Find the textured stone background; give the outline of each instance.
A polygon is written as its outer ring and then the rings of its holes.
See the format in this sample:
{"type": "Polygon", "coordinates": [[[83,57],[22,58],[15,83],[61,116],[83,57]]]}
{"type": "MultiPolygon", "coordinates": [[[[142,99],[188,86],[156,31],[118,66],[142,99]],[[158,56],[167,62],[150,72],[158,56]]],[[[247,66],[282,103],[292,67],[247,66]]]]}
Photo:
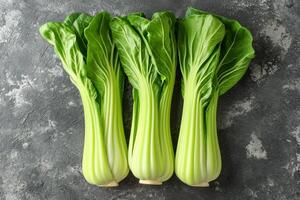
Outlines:
{"type": "MultiPolygon", "coordinates": [[[[254,199],[267,200],[300,200],[300,48],[300,2],[296,0],[266,0],[178,1],[149,1],[145,0],[115,1],[107,1],[21,0],[0,0],[0,152],[0,200],[31,200],[44,199],[48,200],[141,199],[183,199],[250,200],[254,199]],[[93,14],[102,9],[107,10],[115,14],[125,14],[131,11],[144,11],[149,17],[155,11],[165,9],[173,10],[177,16],[183,16],[188,5],[190,5],[237,19],[251,30],[254,36],[254,44],[256,51],[256,58],[252,63],[248,72],[235,88],[220,99],[218,124],[223,162],[222,175],[206,189],[192,188],[181,183],[175,176],[160,187],[140,185],[131,174],[117,189],[104,189],[89,185],[84,180],[81,173],[81,162],[83,135],[83,113],[80,99],[77,91],[61,68],[60,62],[49,45],[40,38],[37,28],[46,21],[61,20],[69,13],[75,11],[83,11],[93,14]]],[[[179,83],[177,82],[173,105],[172,122],[173,139],[176,141],[180,119],[182,100],[179,93],[179,83]]],[[[125,126],[128,134],[130,123],[130,96],[124,99],[125,115],[125,126]]],[[[126,86],[126,93],[130,95],[130,88],[126,86]]]]}

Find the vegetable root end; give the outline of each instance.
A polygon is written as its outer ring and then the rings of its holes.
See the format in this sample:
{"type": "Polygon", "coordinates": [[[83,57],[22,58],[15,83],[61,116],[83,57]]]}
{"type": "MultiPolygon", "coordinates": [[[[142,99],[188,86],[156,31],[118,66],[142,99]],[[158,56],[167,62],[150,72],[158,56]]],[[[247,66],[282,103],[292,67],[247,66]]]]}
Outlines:
{"type": "Polygon", "coordinates": [[[193,185],[190,186],[194,187],[209,187],[209,183],[208,182],[204,182],[199,184],[193,185]]]}
{"type": "Polygon", "coordinates": [[[157,180],[139,180],[140,185],[141,184],[150,185],[162,185],[162,182],[157,180]]]}
{"type": "Polygon", "coordinates": [[[97,185],[100,187],[115,187],[119,186],[118,182],[114,181],[110,182],[106,184],[102,185],[97,185]]]}

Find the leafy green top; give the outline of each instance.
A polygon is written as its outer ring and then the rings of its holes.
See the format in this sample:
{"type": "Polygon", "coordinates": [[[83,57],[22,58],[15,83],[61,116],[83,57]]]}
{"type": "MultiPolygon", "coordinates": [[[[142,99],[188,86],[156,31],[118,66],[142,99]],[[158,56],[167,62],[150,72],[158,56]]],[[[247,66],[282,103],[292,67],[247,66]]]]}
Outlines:
{"type": "MultiPolygon", "coordinates": [[[[197,63],[201,69],[205,68],[203,64],[208,61],[207,58],[211,56],[216,58],[210,60],[215,60],[215,64],[209,67],[215,72],[212,72],[214,82],[212,83],[218,90],[220,95],[224,94],[230,89],[239,81],[246,71],[250,62],[254,57],[254,51],[252,44],[253,39],[251,33],[246,28],[242,26],[235,20],[228,19],[224,17],[208,13],[204,11],[198,10],[190,7],[187,11],[185,19],[181,20],[180,24],[178,41],[179,45],[179,57],[181,61],[186,59],[195,61],[191,62],[193,65],[200,57],[202,61],[197,63]],[[181,31],[181,27],[185,27],[185,33],[181,34],[182,35],[186,34],[186,38],[180,36],[181,31]],[[192,33],[196,31],[201,31],[200,35],[196,37],[192,33]],[[204,48],[209,48],[203,53],[198,50],[204,48]],[[218,26],[215,24],[224,24],[224,27],[218,26]],[[187,39],[193,42],[186,44],[187,39]],[[189,54],[185,53],[187,52],[186,47],[190,50],[189,54]],[[205,38],[201,41],[201,34],[205,38]],[[182,24],[188,24],[190,21],[190,26],[182,24]],[[217,37],[217,35],[221,36],[222,34],[225,36],[217,37]],[[195,27],[201,27],[199,28],[195,29],[195,27]]],[[[186,63],[181,62],[181,69],[185,77],[189,73],[190,63],[186,63]]]]}
{"type": "Polygon", "coordinates": [[[84,38],[82,30],[88,25],[89,20],[91,20],[91,16],[83,13],[73,13],[66,18],[65,22],[50,22],[45,24],[40,27],[40,32],[43,38],[47,41],[53,46],[56,53],[60,58],[66,71],[70,76],[71,81],[78,87],[84,86],[89,89],[89,93],[92,97],[96,99],[97,93],[91,81],[87,77],[86,65],[85,61],[86,49],[86,41],[84,38]]]}
{"type": "MultiPolygon", "coordinates": [[[[187,84],[187,88],[194,88],[200,92],[200,96],[203,100],[209,98],[211,95],[213,84],[214,77],[219,59],[220,49],[220,42],[224,39],[225,30],[224,26],[219,20],[215,18],[211,15],[193,15],[179,21],[178,40],[179,52],[179,60],[181,69],[183,76],[183,84],[187,84]]],[[[184,93],[185,87],[182,87],[184,93]]]]}
{"type": "Polygon", "coordinates": [[[111,21],[110,26],[112,30],[113,37],[116,43],[124,70],[128,77],[130,82],[135,89],[142,89],[141,83],[145,83],[146,82],[156,88],[160,88],[165,82],[167,83],[175,78],[176,57],[174,31],[175,17],[171,12],[159,12],[154,14],[151,20],[146,19],[142,13],[136,13],[130,14],[126,17],[116,17],[111,21]]]}
{"type": "Polygon", "coordinates": [[[106,88],[114,85],[115,82],[118,82],[117,86],[122,92],[123,86],[123,73],[119,70],[121,70],[120,63],[118,55],[117,50],[111,36],[111,32],[109,27],[109,23],[111,19],[110,13],[105,12],[101,12],[94,17],[91,21],[89,25],[85,30],[84,34],[88,42],[87,55],[87,71],[88,75],[91,79],[100,94],[102,95],[106,88]]]}

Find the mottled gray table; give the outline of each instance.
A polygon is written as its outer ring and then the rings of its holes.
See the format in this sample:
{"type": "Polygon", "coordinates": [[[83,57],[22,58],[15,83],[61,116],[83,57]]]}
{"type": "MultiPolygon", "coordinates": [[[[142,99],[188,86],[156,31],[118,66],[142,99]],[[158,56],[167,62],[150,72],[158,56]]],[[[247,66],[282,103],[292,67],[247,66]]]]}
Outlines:
{"type": "MultiPolygon", "coordinates": [[[[258,199],[263,200],[300,200],[300,45],[300,2],[296,0],[264,0],[178,1],[151,1],[147,0],[115,1],[106,1],[22,0],[0,0],[0,200],[58,200],[131,199],[195,199],[234,200],[258,199]],[[202,189],[189,187],[180,182],[175,176],[160,187],[139,185],[137,180],[130,174],[116,189],[104,189],[87,184],[81,175],[81,161],[84,127],[82,106],[78,93],[61,67],[60,61],[54,54],[52,47],[42,40],[38,32],[39,25],[51,20],[61,20],[71,11],[83,11],[93,14],[103,9],[118,15],[134,11],[144,11],[149,17],[155,11],[165,9],[173,10],[177,16],[183,16],[186,9],[190,5],[237,19],[253,32],[256,58],[251,64],[249,71],[236,87],[220,99],[218,122],[219,136],[223,162],[223,169],[220,177],[212,183],[210,188],[202,189]]],[[[172,130],[174,145],[178,134],[182,101],[177,80],[175,91],[172,116],[172,130]]],[[[125,98],[124,103],[125,110],[124,115],[127,138],[130,127],[131,109],[131,98],[125,98]]],[[[130,88],[127,83],[125,93],[130,95],[130,88]]]]}

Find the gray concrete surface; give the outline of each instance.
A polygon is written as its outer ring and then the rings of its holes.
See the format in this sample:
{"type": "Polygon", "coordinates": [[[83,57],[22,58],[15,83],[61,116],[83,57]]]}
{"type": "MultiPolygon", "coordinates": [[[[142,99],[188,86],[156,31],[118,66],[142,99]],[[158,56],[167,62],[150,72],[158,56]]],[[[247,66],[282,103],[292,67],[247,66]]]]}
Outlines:
{"type": "MultiPolygon", "coordinates": [[[[300,2],[296,0],[230,0],[212,1],[208,0],[158,1],[137,0],[123,1],[119,0],[113,1],[15,0],[0,0],[0,200],[90,200],[103,199],[111,200],[134,199],[173,199],[256,200],[300,200],[300,44],[300,2]],[[183,184],[174,176],[161,187],[140,185],[131,174],[122,182],[120,187],[113,189],[104,189],[89,185],[84,180],[81,173],[81,160],[84,128],[81,102],[77,91],[61,67],[60,62],[49,45],[42,40],[38,32],[38,27],[45,22],[53,20],[61,20],[69,13],[75,11],[83,11],[93,14],[102,9],[117,15],[135,11],[144,11],[149,17],[154,11],[167,9],[174,11],[177,16],[182,16],[189,5],[226,16],[236,18],[253,32],[256,58],[251,64],[249,71],[236,87],[220,99],[218,125],[223,163],[222,175],[206,189],[192,188],[183,184]]],[[[172,122],[173,140],[176,141],[180,120],[182,100],[179,93],[179,82],[177,81],[173,103],[172,122]]],[[[126,131],[128,136],[130,125],[130,88],[127,84],[125,91],[127,97],[124,101],[125,110],[124,114],[126,131]]]]}

